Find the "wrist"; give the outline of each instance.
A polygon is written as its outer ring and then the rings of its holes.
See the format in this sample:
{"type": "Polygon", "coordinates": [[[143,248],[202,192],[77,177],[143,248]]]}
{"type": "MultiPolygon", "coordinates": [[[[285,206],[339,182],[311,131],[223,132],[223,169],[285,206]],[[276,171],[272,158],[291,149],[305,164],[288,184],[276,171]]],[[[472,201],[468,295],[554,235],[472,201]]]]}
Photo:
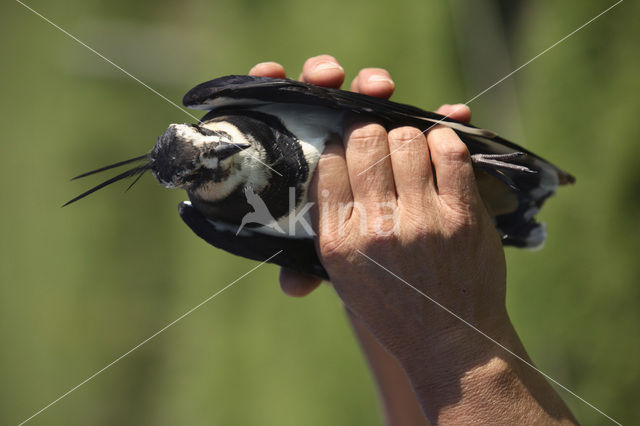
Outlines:
{"type": "Polygon", "coordinates": [[[493,311],[491,315],[485,315],[481,318],[469,319],[464,321],[444,311],[442,317],[437,319],[438,326],[422,327],[405,347],[399,348],[395,354],[407,371],[412,371],[421,376],[433,376],[434,380],[443,381],[454,364],[457,370],[466,370],[478,365],[499,353],[508,353],[499,346],[501,345],[520,355],[524,350],[519,343],[519,339],[505,309],[493,311]]]}
{"type": "MultiPolygon", "coordinates": [[[[507,364],[499,361],[507,358],[511,360],[516,359],[495,342],[520,356],[527,357],[515,331],[506,314],[493,322],[493,328],[486,325],[476,327],[488,336],[455,318],[454,319],[458,324],[443,328],[437,333],[431,332],[418,339],[410,350],[403,350],[398,359],[408,375],[419,398],[428,400],[430,404],[440,402],[446,405],[446,400],[453,395],[459,395],[462,388],[469,393],[480,382],[489,382],[505,375],[507,364]]],[[[488,384],[484,383],[480,389],[488,384]]]]}

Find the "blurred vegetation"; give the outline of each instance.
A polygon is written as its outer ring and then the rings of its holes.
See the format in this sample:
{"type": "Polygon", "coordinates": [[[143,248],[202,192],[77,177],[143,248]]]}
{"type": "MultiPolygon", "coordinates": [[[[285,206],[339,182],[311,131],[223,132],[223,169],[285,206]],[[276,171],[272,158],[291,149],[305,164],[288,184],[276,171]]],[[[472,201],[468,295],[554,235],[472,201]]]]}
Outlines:
{"type": "MultiPolygon", "coordinates": [[[[60,205],[98,180],[68,183],[69,177],[98,166],[145,153],[169,123],[191,119],[14,1],[0,5],[2,76],[1,80],[0,223],[0,424],[17,424],[257,264],[208,247],[182,224],[175,207],[185,194],[162,189],[149,175],[125,195],[120,184],[63,210],[60,205]]],[[[507,250],[509,272],[508,309],[534,361],[543,370],[623,424],[640,424],[637,403],[640,387],[640,247],[637,220],[640,214],[640,134],[638,2],[626,1],[470,104],[475,124],[495,130],[573,172],[579,181],[550,201],[539,217],[548,224],[549,239],[543,251],[507,250]]],[[[255,62],[279,60],[295,78],[305,57],[330,52],[342,62],[351,80],[360,67],[388,67],[399,86],[393,99],[426,108],[469,99],[612,4],[600,1],[475,2],[471,0],[374,2],[368,1],[153,1],[95,0],[56,2],[30,0],[29,5],[177,103],[191,86],[220,75],[246,73],[255,62]]],[[[373,384],[335,296],[327,285],[301,301],[287,298],[278,289],[276,267],[265,265],[35,418],[31,424],[54,425],[178,424],[273,425],[381,424],[373,384]]],[[[567,393],[558,390],[583,424],[607,424],[606,419],[567,393]]]]}

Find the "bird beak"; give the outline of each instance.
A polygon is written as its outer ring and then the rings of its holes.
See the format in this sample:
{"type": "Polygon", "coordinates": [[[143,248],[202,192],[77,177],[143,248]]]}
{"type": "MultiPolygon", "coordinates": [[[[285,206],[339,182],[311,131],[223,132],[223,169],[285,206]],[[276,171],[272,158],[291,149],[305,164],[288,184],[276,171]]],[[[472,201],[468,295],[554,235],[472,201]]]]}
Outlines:
{"type": "Polygon", "coordinates": [[[215,146],[212,151],[211,154],[215,155],[220,161],[230,157],[235,154],[241,151],[251,147],[251,143],[237,143],[221,142],[215,146]]]}

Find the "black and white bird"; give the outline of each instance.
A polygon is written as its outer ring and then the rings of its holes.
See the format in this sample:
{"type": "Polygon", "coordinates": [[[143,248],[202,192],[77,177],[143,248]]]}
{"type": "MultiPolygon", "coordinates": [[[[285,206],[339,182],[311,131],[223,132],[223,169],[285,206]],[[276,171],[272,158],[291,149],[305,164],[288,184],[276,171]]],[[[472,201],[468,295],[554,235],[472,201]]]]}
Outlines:
{"type": "Polygon", "coordinates": [[[480,191],[504,244],[528,248],[539,247],[546,238],[545,228],[533,218],[548,197],[554,194],[558,186],[575,182],[573,177],[545,160],[489,131],[414,107],[347,91],[320,87],[292,80],[249,76],[227,76],[203,83],[190,90],[182,99],[186,107],[210,111],[196,124],[172,124],[160,137],[150,153],[82,174],[78,178],[128,164],[138,164],[74,198],[65,205],[72,203],[107,185],[126,178],[135,177],[132,186],[149,170],[164,187],[186,189],[189,199],[178,206],[181,217],[196,234],[211,244],[226,251],[255,260],[263,260],[282,250],[271,262],[323,278],[329,278],[315,251],[311,230],[300,221],[291,226],[291,219],[305,212],[307,204],[307,190],[316,165],[327,143],[341,141],[346,127],[359,122],[378,122],[388,130],[403,126],[413,126],[425,131],[437,123],[454,130],[470,151],[480,191]]]}

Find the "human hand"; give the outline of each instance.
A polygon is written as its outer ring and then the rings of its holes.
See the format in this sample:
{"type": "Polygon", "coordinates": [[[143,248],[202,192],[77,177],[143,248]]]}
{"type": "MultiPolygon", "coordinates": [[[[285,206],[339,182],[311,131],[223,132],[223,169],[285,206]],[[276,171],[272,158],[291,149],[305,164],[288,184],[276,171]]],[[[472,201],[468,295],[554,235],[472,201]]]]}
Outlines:
{"type": "MultiPolygon", "coordinates": [[[[405,127],[386,132],[379,124],[357,125],[347,133],[345,146],[328,145],[317,167],[309,198],[317,204],[312,216],[318,233],[317,250],[335,289],[349,310],[362,321],[377,339],[401,361],[425,360],[425,351],[431,351],[434,359],[440,359],[445,345],[449,351],[455,342],[462,350],[456,354],[474,357],[479,354],[466,354],[470,340],[479,342],[473,349],[487,348],[487,341],[460,319],[464,319],[481,329],[499,333],[510,326],[505,307],[506,269],[502,244],[478,192],[468,150],[452,129],[436,126],[424,136],[418,129],[405,127]],[[355,204],[346,211],[345,220],[341,217],[341,207],[355,204]],[[419,350],[417,341],[429,343],[419,350]]],[[[457,118],[468,119],[468,109],[458,106],[445,106],[439,111],[445,114],[463,111],[457,118]]],[[[352,88],[360,91],[367,87],[359,77],[352,88]]]]}
{"type": "MultiPolygon", "coordinates": [[[[446,216],[452,221],[460,220],[464,223],[469,218],[473,219],[477,213],[482,219],[482,224],[493,242],[497,241],[497,235],[486,214],[481,202],[476,204],[476,211],[466,211],[467,217],[450,216],[446,209],[432,209],[424,212],[424,205],[420,208],[419,203],[424,201],[424,192],[432,196],[437,191],[431,180],[431,186],[423,189],[408,182],[408,189],[401,185],[399,189],[403,192],[402,196],[406,201],[399,205],[397,225],[401,225],[400,231],[412,234],[415,230],[408,229],[407,223],[436,220],[436,216],[446,216]],[[407,218],[407,214],[413,216],[407,218]]],[[[428,133],[435,136],[429,137],[420,136],[384,161],[362,175],[364,179],[369,179],[363,175],[373,172],[383,176],[380,188],[392,188],[397,185],[392,174],[405,171],[408,175],[399,177],[410,181],[415,178],[414,169],[404,167],[397,172],[390,169],[394,159],[401,163],[406,159],[416,159],[424,165],[429,165],[429,148],[438,143],[443,137],[437,137],[433,131],[428,133]]],[[[333,57],[326,55],[321,55],[307,60],[300,75],[300,80],[327,87],[339,87],[344,80],[344,71],[333,57]]],[[[362,69],[351,85],[351,90],[378,97],[385,98],[390,97],[394,89],[394,84],[387,71],[377,68],[362,69]]],[[[280,279],[282,288],[285,293],[294,296],[302,296],[308,294],[320,284],[320,280],[314,277],[308,276],[283,268],[280,279]]],[[[378,145],[380,149],[371,151],[371,164],[383,157],[390,152],[387,141],[387,136],[382,127],[371,125],[355,131],[356,137],[361,132],[374,132],[367,136],[374,145],[378,145]]],[[[463,159],[467,158],[467,181],[461,181],[461,185],[466,185],[467,193],[470,187],[475,189],[475,185],[465,146],[458,140],[454,133],[444,129],[437,129],[448,134],[449,139],[453,139],[453,148],[459,149],[463,159]]],[[[281,65],[274,63],[262,63],[254,67],[250,73],[254,75],[277,77],[285,77],[285,71],[281,65]]],[[[460,121],[469,121],[470,111],[465,105],[444,105],[437,111],[441,114],[448,115],[460,121]]],[[[452,206],[443,205],[438,207],[468,210],[468,206],[460,205],[453,188],[450,193],[440,193],[436,199],[440,201],[447,200],[452,206]]],[[[328,211],[337,212],[338,208],[332,208],[326,203],[336,202],[346,204],[354,201],[355,196],[345,198],[339,201],[330,199],[326,200],[322,199],[320,192],[312,190],[310,194],[311,199],[328,207],[328,211]]],[[[357,314],[359,304],[358,300],[363,300],[362,294],[354,297],[347,296],[347,289],[340,290],[341,286],[339,282],[336,289],[346,303],[347,307],[357,314]],[[353,297],[353,303],[348,302],[353,297]]],[[[493,254],[498,258],[497,270],[504,276],[504,263],[501,244],[493,244],[492,251],[480,253],[480,257],[493,254]]],[[[338,174],[327,177],[326,173],[321,174],[326,180],[327,188],[334,188],[334,183],[349,182],[349,176],[353,179],[354,175],[348,173],[338,174]]],[[[355,241],[349,240],[349,248],[354,249],[358,247],[362,250],[368,244],[366,240],[373,236],[365,234],[355,241]]],[[[410,132],[404,135],[410,139],[419,134],[418,129],[397,129],[391,132],[391,137],[402,136],[402,132],[410,132]]],[[[371,272],[380,277],[397,281],[395,286],[406,286],[369,261],[369,266],[376,266],[377,270],[371,272]]],[[[381,217],[379,211],[367,214],[369,222],[378,224],[381,217]]],[[[329,156],[336,154],[332,151],[338,150],[338,156],[344,157],[341,147],[329,146],[325,152],[329,156]]],[[[471,260],[475,256],[456,249],[457,256],[471,260]]],[[[500,309],[493,308],[494,313],[504,310],[504,296],[498,297],[500,309]]],[[[324,235],[320,235],[320,253],[322,257],[322,248],[325,243],[330,245],[324,235]]],[[[381,199],[373,200],[367,198],[366,202],[375,204],[390,201],[381,199]]],[[[368,191],[369,187],[364,187],[365,192],[372,198],[379,196],[374,192],[368,191]]],[[[381,323],[387,323],[387,314],[379,315],[374,313],[374,316],[380,316],[381,323]]],[[[424,267],[423,261],[419,259],[415,268],[419,271],[424,267]]],[[[504,278],[498,280],[497,288],[504,290],[504,278]]],[[[446,226],[446,222],[441,224],[439,220],[434,227],[438,231],[443,231],[437,227],[446,226]]],[[[415,293],[409,296],[413,299],[425,299],[420,295],[415,293]]],[[[430,176],[433,172],[428,168],[423,168],[422,172],[430,176]]],[[[365,292],[365,288],[355,288],[351,286],[356,293],[365,292]]],[[[430,256],[436,265],[441,263],[438,257],[430,256]]],[[[316,175],[317,180],[323,166],[319,165],[316,175]]],[[[339,281],[348,281],[351,274],[343,275],[345,279],[339,281]]],[[[352,150],[353,156],[358,154],[358,150],[352,150]]],[[[453,280],[454,276],[447,276],[447,280],[453,280]]],[[[360,261],[367,259],[360,254],[360,261]]],[[[455,264],[466,264],[461,261],[456,261],[455,264]]],[[[333,281],[340,275],[332,275],[333,281]]],[[[475,190],[476,201],[480,198],[475,190]]],[[[372,305],[365,309],[375,310],[372,305]]],[[[421,225],[420,233],[426,231],[421,225]]],[[[326,164],[325,159],[321,159],[321,164],[326,164]]],[[[458,176],[454,175],[455,180],[459,182],[458,176]]],[[[362,168],[370,167],[365,163],[362,168]]],[[[467,262],[469,269],[474,268],[467,262]]],[[[365,220],[359,216],[356,220],[365,220]]],[[[398,140],[395,140],[394,144],[398,145],[398,140]]],[[[359,179],[356,172],[354,178],[359,179]]],[[[365,183],[370,184],[370,181],[365,180],[365,183]]],[[[374,234],[373,239],[379,239],[374,234]]],[[[454,261],[452,254],[450,261],[454,261]]],[[[413,237],[419,238],[416,233],[413,237]]],[[[438,251],[439,256],[444,254],[438,251]]],[[[422,185],[430,183],[425,181],[422,185]]],[[[347,146],[351,143],[347,140],[347,146]]],[[[421,247],[421,253],[425,250],[421,247]]],[[[484,264],[484,258],[480,261],[484,264]]],[[[448,143],[445,139],[443,143],[448,143]]],[[[442,154],[439,150],[437,154],[442,154]]]]}

